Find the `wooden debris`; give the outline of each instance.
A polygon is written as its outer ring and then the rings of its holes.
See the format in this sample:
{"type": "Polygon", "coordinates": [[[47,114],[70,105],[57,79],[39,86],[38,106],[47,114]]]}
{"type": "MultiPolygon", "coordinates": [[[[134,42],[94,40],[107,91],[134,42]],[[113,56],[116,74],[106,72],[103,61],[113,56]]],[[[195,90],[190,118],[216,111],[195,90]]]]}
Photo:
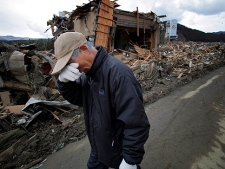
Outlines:
{"type": "MultiPolygon", "coordinates": [[[[127,51],[122,49],[117,50],[124,53],[117,53],[116,56],[122,56],[120,60],[129,66],[141,84],[142,88],[149,90],[149,88],[144,86],[149,83],[145,74],[143,73],[147,71],[148,66],[144,66],[152,63],[151,61],[155,60],[155,67],[154,71],[150,73],[153,78],[153,76],[157,78],[154,74],[162,78],[166,76],[170,76],[175,77],[179,80],[181,80],[191,74],[197,71],[203,72],[206,68],[210,67],[212,68],[218,65],[222,60],[223,63],[224,56],[218,55],[218,51],[220,47],[216,46],[215,48],[204,45],[207,43],[199,43],[193,42],[195,43],[183,42],[173,43],[171,42],[154,49],[150,50],[144,49],[138,46],[138,44],[131,41],[128,43],[134,48],[134,52],[131,52],[132,50],[127,51]],[[130,57],[135,52],[137,52],[139,58],[130,57]],[[133,70],[134,66],[139,68],[133,70]],[[127,56],[123,56],[124,54],[127,56]]],[[[222,50],[224,48],[221,48],[221,53],[223,53],[222,50]]]]}
{"type": "Polygon", "coordinates": [[[8,81],[4,81],[5,87],[13,89],[21,90],[30,92],[34,90],[35,89],[33,89],[28,85],[15,82],[8,81]]]}
{"type": "Polygon", "coordinates": [[[2,109],[5,110],[7,110],[12,113],[18,115],[22,115],[24,114],[20,111],[24,108],[25,105],[15,105],[11,106],[6,106],[2,109]]]}
{"type": "Polygon", "coordinates": [[[10,104],[11,103],[10,98],[10,92],[8,91],[4,91],[6,92],[0,92],[0,95],[3,106],[6,106],[10,104]]]}
{"type": "Polygon", "coordinates": [[[179,78],[177,79],[181,78],[182,74],[183,75],[183,71],[182,73],[181,72],[177,78],[179,78]]]}
{"type": "Polygon", "coordinates": [[[22,169],[28,169],[42,161],[46,158],[46,155],[43,156],[35,160],[21,168],[22,169]]]}
{"type": "Polygon", "coordinates": [[[143,49],[137,45],[135,44],[130,43],[134,48],[137,53],[138,53],[138,57],[142,58],[143,59],[144,59],[150,55],[151,57],[150,52],[150,50],[143,49]]]}
{"type": "Polygon", "coordinates": [[[27,136],[24,136],[21,138],[15,143],[3,152],[0,154],[0,162],[5,161],[9,161],[12,157],[17,149],[20,145],[22,143],[26,141],[27,140],[27,136]]]}

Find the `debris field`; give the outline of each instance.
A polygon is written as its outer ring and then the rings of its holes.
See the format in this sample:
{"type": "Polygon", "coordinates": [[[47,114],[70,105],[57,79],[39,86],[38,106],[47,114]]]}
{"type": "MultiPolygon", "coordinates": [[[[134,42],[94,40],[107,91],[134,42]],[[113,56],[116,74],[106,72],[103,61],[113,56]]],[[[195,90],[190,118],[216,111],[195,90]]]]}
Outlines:
{"type": "MultiPolygon", "coordinates": [[[[1,108],[0,113],[0,168],[8,169],[19,168],[25,169],[34,167],[36,168],[40,167],[50,154],[54,153],[65,146],[66,144],[80,140],[85,137],[85,128],[82,108],[71,104],[64,99],[57,90],[55,84],[58,77],[50,75],[55,62],[54,51],[37,51],[34,44],[26,45],[19,48],[5,43],[0,43],[0,104],[1,108]]],[[[144,104],[149,104],[159,99],[180,87],[220,67],[225,65],[225,43],[181,42],[174,41],[160,46],[152,50],[148,50],[140,47],[131,41],[132,48],[128,50],[115,49],[110,54],[123,62],[131,68],[135,76],[141,84],[144,98],[144,104]]]]}

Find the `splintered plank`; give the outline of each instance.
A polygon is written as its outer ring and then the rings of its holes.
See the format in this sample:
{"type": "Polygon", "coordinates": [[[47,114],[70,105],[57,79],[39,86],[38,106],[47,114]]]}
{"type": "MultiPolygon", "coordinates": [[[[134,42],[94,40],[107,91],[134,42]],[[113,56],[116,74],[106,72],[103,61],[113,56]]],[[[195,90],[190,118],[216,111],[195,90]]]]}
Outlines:
{"type": "Polygon", "coordinates": [[[98,38],[96,38],[95,44],[96,46],[101,45],[105,48],[107,48],[108,42],[108,34],[103,33],[101,32],[97,32],[98,38]]]}
{"type": "Polygon", "coordinates": [[[6,91],[7,92],[0,92],[1,102],[2,100],[3,106],[6,106],[10,104],[10,92],[6,91]]]}
{"type": "Polygon", "coordinates": [[[97,26],[96,33],[95,46],[99,46],[100,45],[104,47],[106,50],[108,47],[108,40],[109,36],[110,28],[113,24],[113,17],[114,3],[108,0],[102,0],[100,5],[100,9],[98,15],[97,26]]]}
{"type": "Polygon", "coordinates": [[[8,111],[17,115],[22,115],[24,114],[20,111],[24,108],[25,105],[14,105],[12,106],[6,106],[2,109],[5,110],[10,110],[8,111]]]}
{"type": "Polygon", "coordinates": [[[109,27],[105,25],[98,24],[98,27],[97,32],[100,32],[108,34],[109,32],[109,27]]]}

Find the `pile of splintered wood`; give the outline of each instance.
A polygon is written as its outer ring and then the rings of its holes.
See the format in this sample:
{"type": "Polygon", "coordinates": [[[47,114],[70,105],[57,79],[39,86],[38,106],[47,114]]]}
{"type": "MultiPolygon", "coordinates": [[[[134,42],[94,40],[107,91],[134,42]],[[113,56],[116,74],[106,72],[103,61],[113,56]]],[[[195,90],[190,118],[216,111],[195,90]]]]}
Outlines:
{"type": "Polygon", "coordinates": [[[135,50],[138,54],[139,59],[145,59],[143,60],[147,61],[151,59],[156,59],[157,61],[158,57],[157,51],[154,50],[150,51],[150,50],[139,47],[138,44],[136,44],[131,41],[128,43],[133,46],[135,50]]]}
{"type": "Polygon", "coordinates": [[[131,41],[130,40],[130,45],[132,45],[137,53],[138,53],[138,57],[144,59],[145,60],[147,58],[151,57],[150,50],[147,50],[140,47],[136,44],[135,44],[131,41]]]}
{"type": "Polygon", "coordinates": [[[136,44],[131,41],[129,43],[133,48],[132,50],[126,51],[127,50],[117,49],[117,50],[122,52],[126,54],[126,56],[130,56],[128,57],[124,57],[124,55],[121,59],[121,55],[118,59],[122,61],[129,66],[133,66],[138,65],[145,64],[151,60],[159,60],[161,58],[157,50],[158,49],[151,49],[153,50],[142,48],[137,44],[136,44]]]}

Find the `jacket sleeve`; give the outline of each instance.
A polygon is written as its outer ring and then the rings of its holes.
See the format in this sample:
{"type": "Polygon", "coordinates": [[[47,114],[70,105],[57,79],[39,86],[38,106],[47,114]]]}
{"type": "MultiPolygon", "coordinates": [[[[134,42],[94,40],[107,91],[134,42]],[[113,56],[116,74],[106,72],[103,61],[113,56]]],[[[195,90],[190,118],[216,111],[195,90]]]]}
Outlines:
{"type": "Polygon", "coordinates": [[[140,164],[143,158],[144,153],[145,153],[144,149],[144,145],[147,139],[148,139],[150,126],[147,116],[144,109],[143,103],[143,99],[141,87],[135,77],[125,76],[127,77],[120,77],[115,80],[114,89],[113,103],[117,114],[117,119],[124,123],[122,150],[123,157],[128,164],[140,164]]]}
{"type": "Polygon", "coordinates": [[[82,106],[82,88],[81,84],[76,83],[75,81],[73,82],[66,82],[68,83],[60,82],[58,79],[56,86],[60,93],[63,97],[66,100],[72,104],[80,106],[82,106]]]}

